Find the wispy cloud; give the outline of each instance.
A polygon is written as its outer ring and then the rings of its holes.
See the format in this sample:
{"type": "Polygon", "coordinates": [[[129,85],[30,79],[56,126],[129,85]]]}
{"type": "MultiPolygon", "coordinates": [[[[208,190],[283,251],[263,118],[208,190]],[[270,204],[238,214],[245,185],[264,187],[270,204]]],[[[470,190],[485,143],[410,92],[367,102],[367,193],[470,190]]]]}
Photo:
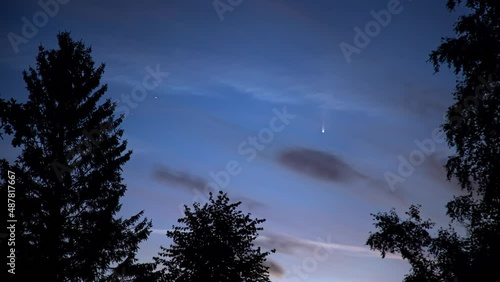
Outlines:
{"type": "MultiPolygon", "coordinates": [[[[201,177],[190,173],[185,171],[178,170],[174,170],[166,166],[162,165],[163,166],[156,166],[153,172],[153,178],[158,181],[165,182],[171,185],[175,188],[177,187],[185,189],[187,191],[192,192],[193,190],[197,190],[201,192],[205,192],[205,188],[208,184],[208,181],[201,177]]],[[[228,193],[228,197],[234,202],[241,202],[241,207],[251,211],[259,210],[268,206],[258,201],[245,196],[237,195],[232,194],[228,193]]]]}
{"type": "Polygon", "coordinates": [[[366,180],[370,178],[352,168],[352,167],[339,157],[331,153],[301,147],[283,150],[278,157],[278,162],[285,167],[295,171],[321,180],[344,183],[354,180],[366,180]]]}
{"type": "Polygon", "coordinates": [[[264,264],[265,266],[269,267],[269,273],[271,276],[278,277],[283,277],[285,273],[285,271],[283,267],[281,266],[276,262],[268,259],[264,264]]]}
{"type": "Polygon", "coordinates": [[[242,202],[242,206],[247,208],[249,210],[254,211],[254,210],[267,208],[268,206],[264,204],[263,203],[247,197],[241,196],[237,196],[232,198],[235,202],[236,201],[242,202]]]}
{"type": "MultiPolygon", "coordinates": [[[[336,252],[338,253],[359,256],[381,257],[378,252],[368,249],[370,248],[332,242],[330,235],[324,240],[319,240],[317,241],[305,239],[279,234],[268,234],[259,236],[256,240],[257,244],[265,248],[274,249],[278,252],[290,255],[299,255],[305,253],[312,253],[318,249],[330,250],[332,253],[336,252]]],[[[393,259],[402,259],[401,256],[390,254],[385,257],[393,259]]]]}
{"type": "Polygon", "coordinates": [[[157,166],[153,172],[153,177],[157,180],[161,181],[165,181],[178,187],[186,188],[190,190],[192,189],[201,190],[206,186],[207,182],[203,179],[201,177],[195,176],[187,172],[177,170],[173,170],[165,166],[157,166]]]}
{"type": "Polygon", "coordinates": [[[254,79],[251,81],[234,79],[232,80],[225,80],[221,81],[221,83],[233,88],[238,92],[249,96],[258,100],[274,103],[283,104],[295,104],[300,103],[303,97],[299,95],[290,95],[294,94],[293,91],[289,91],[278,83],[274,83],[270,85],[269,83],[262,83],[262,79],[260,79],[260,83],[257,84],[254,79]]]}
{"type": "Polygon", "coordinates": [[[350,191],[358,197],[362,197],[363,199],[371,202],[407,205],[402,193],[399,191],[392,192],[387,185],[386,181],[360,172],[336,154],[324,151],[301,147],[296,147],[288,149],[282,150],[278,155],[276,159],[278,163],[284,167],[293,171],[317,180],[339,184],[347,185],[350,191]]]}
{"type": "Polygon", "coordinates": [[[319,104],[319,107],[326,110],[343,111],[352,111],[365,112],[370,110],[370,106],[364,105],[360,102],[354,103],[344,100],[338,95],[334,95],[330,93],[326,92],[316,92],[314,93],[304,95],[306,99],[319,104]]]}

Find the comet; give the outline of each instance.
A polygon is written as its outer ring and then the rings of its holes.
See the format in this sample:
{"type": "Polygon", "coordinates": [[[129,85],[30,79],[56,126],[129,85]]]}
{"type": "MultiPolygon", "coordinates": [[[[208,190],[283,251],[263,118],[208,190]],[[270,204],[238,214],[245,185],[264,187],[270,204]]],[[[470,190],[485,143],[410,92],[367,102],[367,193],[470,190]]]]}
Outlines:
{"type": "Polygon", "coordinates": [[[326,131],[326,127],[327,113],[326,108],[322,107],[320,107],[321,115],[321,133],[325,133],[326,131]]]}

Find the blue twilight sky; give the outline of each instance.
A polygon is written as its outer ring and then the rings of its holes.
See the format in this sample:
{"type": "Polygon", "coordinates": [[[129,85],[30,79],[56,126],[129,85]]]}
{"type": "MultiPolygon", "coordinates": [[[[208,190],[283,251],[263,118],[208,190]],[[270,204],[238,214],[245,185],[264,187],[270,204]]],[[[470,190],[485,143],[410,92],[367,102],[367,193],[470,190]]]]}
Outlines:
{"type": "MultiPolygon", "coordinates": [[[[270,256],[272,281],[350,282],[355,281],[401,281],[409,266],[396,256],[382,260],[376,252],[369,251],[365,245],[369,232],[374,230],[370,213],[396,208],[402,214],[411,203],[422,203],[424,216],[445,223],[444,205],[457,190],[455,185],[446,182],[442,164],[449,151],[437,129],[443,121],[443,113],[450,103],[455,77],[446,69],[435,75],[427,55],[438,46],[441,36],[452,35],[453,24],[460,12],[448,13],[444,1],[378,0],[325,1],[285,0],[188,0],[104,1],[52,0],[43,8],[35,1],[9,1],[2,12],[0,51],[1,95],[25,101],[27,96],[21,72],[34,64],[40,42],[48,48],[56,47],[56,33],[69,30],[74,38],[92,46],[94,61],[107,63],[102,82],[109,85],[108,97],[118,102],[119,110],[127,115],[122,127],[134,155],[123,171],[128,189],[121,214],[129,215],[143,209],[154,224],[154,231],[140,250],[140,259],[149,260],[158,253],[160,245],[169,246],[165,233],[181,215],[179,205],[203,200],[204,187],[221,188],[234,200],[242,200],[242,209],[267,220],[257,244],[265,248],[277,248],[277,253],[270,256]],[[378,24],[372,14],[381,10],[378,24]],[[372,36],[357,34],[357,28],[365,31],[372,36]],[[411,157],[415,165],[404,164],[411,157]]],[[[2,154],[11,159],[16,152],[2,142],[2,154]]]]}

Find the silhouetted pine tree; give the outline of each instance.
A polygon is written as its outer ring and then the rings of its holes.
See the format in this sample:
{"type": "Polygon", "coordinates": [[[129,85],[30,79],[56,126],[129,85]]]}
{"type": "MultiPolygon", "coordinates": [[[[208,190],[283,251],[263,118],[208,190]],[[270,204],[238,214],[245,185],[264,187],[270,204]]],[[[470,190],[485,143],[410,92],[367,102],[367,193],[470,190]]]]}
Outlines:
{"type": "Polygon", "coordinates": [[[5,125],[4,132],[13,134],[12,146],[22,148],[22,153],[12,165],[2,161],[1,182],[6,182],[7,168],[16,173],[16,215],[18,220],[16,245],[17,255],[16,275],[20,281],[31,281],[31,276],[41,281],[90,281],[109,280],[110,268],[130,257],[134,258],[140,242],[146,239],[150,233],[151,222],[142,218],[142,211],[128,219],[116,217],[121,208],[120,199],[126,191],[126,186],[122,184],[121,167],[130,159],[131,151],[126,151],[127,142],[121,140],[123,132],[119,127],[124,117],[114,117],[115,104],[108,99],[100,102],[107,89],[106,85],[99,86],[105,65],[95,67],[90,50],[81,42],[74,42],[67,31],[57,35],[59,50],[47,50],[40,45],[35,67],[23,72],[29,96],[27,103],[18,103],[13,100],[6,102],[5,109],[0,115],[1,120],[5,125]]]}

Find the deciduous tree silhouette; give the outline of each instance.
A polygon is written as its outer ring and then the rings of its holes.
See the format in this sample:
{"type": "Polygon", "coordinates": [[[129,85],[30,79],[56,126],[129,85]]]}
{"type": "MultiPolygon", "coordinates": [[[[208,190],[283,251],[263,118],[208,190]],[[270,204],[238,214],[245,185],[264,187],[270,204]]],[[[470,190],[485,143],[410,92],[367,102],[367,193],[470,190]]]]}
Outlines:
{"type": "Polygon", "coordinates": [[[177,282],[205,281],[216,282],[240,282],[244,281],[261,282],[269,282],[268,267],[263,265],[270,252],[261,252],[260,247],[254,247],[253,243],[262,227],[256,227],[265,221],[264,219],[251,219],[249,214],[245,215],[236,209],[242,202],[230,203],[226,194],[220,192],[215,200],[211,192],[209,202],[202,206],[196,202],[192,208],[185,206],[185,216],[177,221],[186,226],[174,226],[173,230],[167,231],[167,236],[173,239],[173,244],[168,248],[161,247],[160,257],[154,257],[159,266],[164,267],[161,271],[162,276],[160,281],[177,282]]]}
{"type": "Polygon", "coordinates": [[[498,259],[500,252],[500,88],[498,83],[500,79],[500,2],[492,0],[448,0],[447,7],[452,12],[459,4],[465,4],[470,10],[469,14],[461,17],[455,25],[456,38],[444,38],[440,46],[429,56],[437,73],[441,64],[445,63],[453,69],[458,78],[454,96],[455,102],[447,111],[447,119],[443,128],[450,146],[456,149],[456,153],[448,159],[446,166],[448,179],[456,178],[467,195],[455,196],[447,205],[447,214],[451,220],[449,229],[438,229],[437,234],[433,234],[431,221],[421,221],[418,206],[412,206],[408,213],[408,219],[403,220],[393,211],[374,215],[377,232],[370,235],[367,244],[373,249],[381,251],[383,257],[388,252],[397,252],[410,262],[412,269],[404,281],[500,281],[500,272],[498,268],[498,259]],[[456,232],[452,226],[457,223],[465,228],[465,232],[456,232]]]}
{"type": "Polygon", "coordinates": [[[59,50],[47,50],[40,45],[35,67],[23,72],[29,96],[26,103],[18,103],[14,100],[1,103],[4,108],[0,115],[1,122],[5,124],[4,131],[13,135],[12,146],[22,148],[22,154],[10,165],[3,159],[0,176],[4,187],[8,169],[16,172],[16,216],[18,221],[16,243],[16,275],[19,281],[30,281],[33,276],[42,281],[109,281],[109,268],[121,262],[128,257],[134,258],[140,242],[146,239],[150,233],[151,222],[144,218],[142,211],[127,219],[116,216],[121,208],[120,199],[126,191],[126,186],[122,183],[121,168],[129,159],[132,152],[126,150],[127,141],[122,141],[123,130],[119,128],[123,118],[113,116],[115,105],[108,99],[100,101],[107,89],[106,85],[99,86],[105,65],[95,67],[90,50],[81,42],[74,42],[67,31],[57,35],[59,50]]]}

